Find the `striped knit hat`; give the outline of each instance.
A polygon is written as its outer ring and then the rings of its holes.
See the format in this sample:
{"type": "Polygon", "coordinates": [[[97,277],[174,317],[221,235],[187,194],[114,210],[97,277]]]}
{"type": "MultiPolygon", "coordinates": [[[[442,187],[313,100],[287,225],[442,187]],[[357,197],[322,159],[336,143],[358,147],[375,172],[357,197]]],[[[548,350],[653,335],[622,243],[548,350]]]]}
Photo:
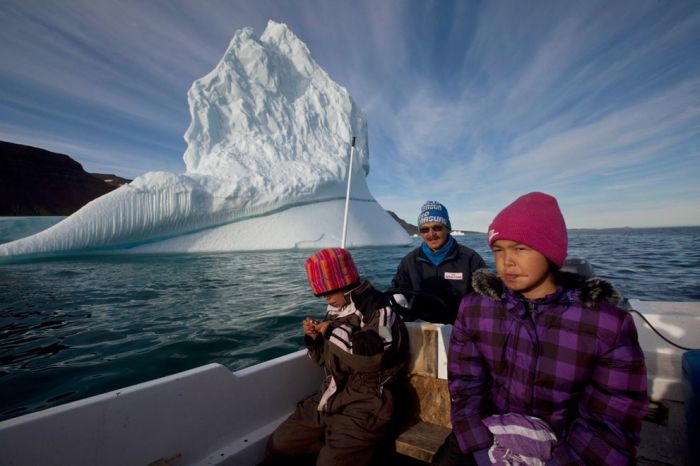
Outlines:
{"type": "Polygon", "coordinates": [[[346,250],[341,248],[328,248],[317,252],[306,260],[305,265],[308,280],[311,288],[314,295],[319,296],[329,293],[354,284],[359,281],[359,274],[350,253],[346,250]]]}

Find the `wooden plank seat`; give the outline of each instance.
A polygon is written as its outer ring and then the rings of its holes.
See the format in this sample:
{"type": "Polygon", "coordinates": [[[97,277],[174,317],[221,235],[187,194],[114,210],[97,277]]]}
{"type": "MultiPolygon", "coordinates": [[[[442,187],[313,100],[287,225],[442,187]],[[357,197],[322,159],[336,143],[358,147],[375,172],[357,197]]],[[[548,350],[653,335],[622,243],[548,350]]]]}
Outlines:
{"type": "Polygon", "coordinates": [[[408,387],[408,422],[395,441],[395,452],[430,464],[434,455],[451,431],[450,414],[450,397],[446,379],[438,378],[439,368],[439,328],[431,324],[409,326],[409,336],[411,343],[411,362],[409,366],[408,387]]]}
{"type": "Polygon", "coordinates": [[[447,436],[451,431],[451,425],[449,417],[450,409],[450,399],[446,380],[428,376],[413,374],[409,376],[409,395],[412,418],[404,429],[395,440],[395,449],[397,453],[430,463],[435,453],[442,444],[447,436]]]}

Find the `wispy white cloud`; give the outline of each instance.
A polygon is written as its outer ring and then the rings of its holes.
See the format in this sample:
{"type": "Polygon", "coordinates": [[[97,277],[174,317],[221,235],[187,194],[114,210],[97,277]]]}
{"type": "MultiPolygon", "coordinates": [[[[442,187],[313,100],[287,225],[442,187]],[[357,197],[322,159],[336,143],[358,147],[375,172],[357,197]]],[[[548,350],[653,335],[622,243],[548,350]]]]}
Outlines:
{"type": "MultiPolygon", "coordinates": [[[[632,194],[652,191],[667,204],[676,203],[674,185],[685,185],[700,174],[699,156],[700,98],[697,87],[700,66],[688,58],[700,50],[688,40],[699,39],[700,19],[698,8],[670,11],[650,2],[605,4],[605,8],[591,2],[555,12],[535,28],[516,13],[506,13],[503,2],[490,2],[481,14],[461,77],[465,89],[458,98],[446,99],[447,94],[423,95],[410,100],[395,115],[404,121],[391,124],[395,140],[406,128],[424,124],[428,131],[414,131],[410,135],[420,142],[413,145],[433,152],[433,165],[448,167],[423,178],[422,188],[438,191],[446,202],[469,207],[452,209],[464,225],[484,229],[496,211],[525,191],[546,190],[575,205],[581,198],[601,209],[623,193],[630,211],[640,210],[632,194]],[[439,104],[446,101],[448,118],[418,117],[420,107],[444,110],[439,104]],[[469,79],[471,69],[483,74],[481,79],[469,79]],[[521,56],[508,59],[508,53],[519,52],[521,56]],[[526,43],[513,45],[513,41],[526,38],[526,43]]],[[[402,157],[406,179],[426,168],[425,154],[402,157]]],[[[624,209],[606,219],[625,223],[624,209]]],[[[700,208],[686,220],[700,224],[700,208]]],[[[700,202],[697,190],[690,192],[690,204],[700,202]]],[[[389,201],[400,211],[397,195],[389,201]]]]}
{"type": "Polygon", "coordinates": [[[696,106],[688,107],[688,102],[700,102],[700,78],[688,82],[684,82],[666,92],[612,113],[596,121],[556,133],[542,139],[539,145],[524,154],[515,154],[507,160],[506,170],[513,172],[526,172],[529,167],[538,167],[545,175],[560,180],[571,180],[630,164],[639,164],[653,160],[665,162],[666,151],[678,145],[698,139],[697,127],[700,122],[700,108],[696,106]]]}
{"type": "Polygon", "coordinates": [[[189,119],[185,94],[191,83],[217,64],[235,30],[250,25],[260,35],[268,19],[287,23],[331,77],[346,87],[368,115],[371,158],[370,188],[384,206],[411,220],[427,198],[445,201],[458,227],[484,230],[494,214],[517,196],[529,190],[547,190],[558,196],[573,222],[607,223],[611,226],[641,222],[645,205],[658,209],[659,219],[684,218],[700,224],[690,205],[700,205],[700,193],[689,186],[699,177],[700,90],[700,6],[695,2],[620,1],[575,3],[551,1],[450,2],[303,0],[288,3],[272,0],[222,2],[77,0],[58,2],[6,0],[0,10],[0,137],[70,153],[90,167],[108,167],[130,176],[152,169],[182,169],[182,136],[189,119]]]}

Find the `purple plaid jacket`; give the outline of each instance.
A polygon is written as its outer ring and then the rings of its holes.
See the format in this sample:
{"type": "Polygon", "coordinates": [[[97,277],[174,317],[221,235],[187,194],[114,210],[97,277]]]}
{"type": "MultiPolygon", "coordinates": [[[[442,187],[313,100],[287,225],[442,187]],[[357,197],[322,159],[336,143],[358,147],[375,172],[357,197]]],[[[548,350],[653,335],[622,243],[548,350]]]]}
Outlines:
{"type": "Polygon", "coordinates": [[[648,406],[646,370],[632,315],[610,303],[619,301],[619,296],[608,282],[595,278],[587,279],[574,274],[561,273],[557,280],[561,285],[556,292],[540,300],[530,301],[510,290],[490,271],[482,268],[473,275],[474,292],[464,297],[452,332],[448,359],[449,387],[452,398],[452,426],[460,448],[465,453],[488,447],[492,444],[492,435],[481,420],[493,414],[517,413],[538,417],[549,424],[558,439],[549,464],[631,464],[635,459],[642,419],[648,406]]]}

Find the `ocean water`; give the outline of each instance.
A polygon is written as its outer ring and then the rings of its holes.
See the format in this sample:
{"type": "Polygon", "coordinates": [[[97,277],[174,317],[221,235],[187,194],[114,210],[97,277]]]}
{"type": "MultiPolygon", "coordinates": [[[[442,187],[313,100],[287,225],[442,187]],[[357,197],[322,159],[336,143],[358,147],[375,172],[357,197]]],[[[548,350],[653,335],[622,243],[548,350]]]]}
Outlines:
{"type": "MultiPolygon", "coordinates": [[[[216,254],[104,255],[73,257],[0,265],[0,420],[6,419],[217,361],[234,371],[302,348],[301,321],[306,315],[322,317],[325,307],[321,299],[311,296],[304,273],[303,261],[314,251],[294,250],[216,254]]],[[[699,301],[700,295],[700,227],[600,230],[571,230],[569,255],[588,258],[598,275],[611,280],[626,297],[647,300],[699,301]]],[[[360,272],[382,290],[387,288],[401,258],[420,242],[416,237],[411,247],[352,248],[360,272]]],[[[60,217],[0,218],[0,244],[32,233],[54,224],[60,217]]],[[[479,252],[490,267],[494,265],[483,234],[468,234],[455,239],[479,252]]]]}

